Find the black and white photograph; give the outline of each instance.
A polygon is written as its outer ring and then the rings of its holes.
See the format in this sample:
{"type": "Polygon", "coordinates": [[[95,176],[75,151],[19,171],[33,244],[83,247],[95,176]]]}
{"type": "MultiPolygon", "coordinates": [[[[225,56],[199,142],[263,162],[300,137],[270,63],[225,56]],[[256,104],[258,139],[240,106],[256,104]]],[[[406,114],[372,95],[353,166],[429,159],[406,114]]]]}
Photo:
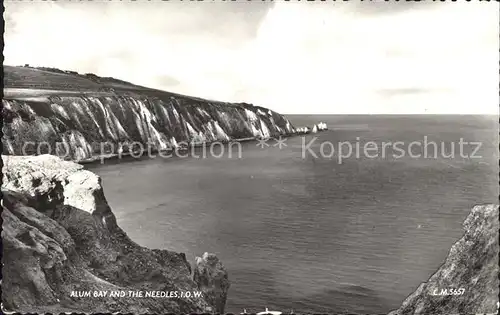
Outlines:
{"type": "Polygon", "coordinates": [[[404,315],[498,314],[499,308],[499,47],[500,1],[298,0],[54,0],[7,0],[3,2],[2,177],[2,226],[1,313],[68,313],[287,315],[323,314],[404,315]]]}

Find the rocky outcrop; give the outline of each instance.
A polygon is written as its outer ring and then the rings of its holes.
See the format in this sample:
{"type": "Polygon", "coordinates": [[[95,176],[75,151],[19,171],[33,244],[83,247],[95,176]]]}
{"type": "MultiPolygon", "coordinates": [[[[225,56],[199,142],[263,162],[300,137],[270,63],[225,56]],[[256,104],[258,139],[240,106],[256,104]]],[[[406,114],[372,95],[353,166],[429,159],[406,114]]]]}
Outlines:
{"type": "Polygon", "coordinates": [[[452,246],[448,256],[440,268],[430,278],[427,282],[421,284],[414,293],[408,296],[399,308],[388,315],[433,314],[497,314],[497,307],[499,291],[499,209],[497,205],[481,205],[473,208],[470,214],[464,222],[465,235],[452,246]]]}
{"type": "Polygon", "coordinates": [[[309,134],[311,132],[310,128],[306,126],[307,127],[300,127],[296,129],[296,132],[299,134],[309,134]]]}
{"type": "Polygon", "coordinates": [[[320,131],[328,130],[328,127],[326,123],[321,122],[317,124],[315,124],[310,128],[306,126],[304,127],[299,127],[295,128],[295,134],[299,134],[300,135],[304,134],[317,133],[320,131]]]}
{"type": "Polygon", "coordinates": [[[294,128],[286,118],[268,109],[244,103],[228,103],[211,101],[137,86],[117,79],[103,78],[93,75],[81,75],[71,72],[54,69],[4,66],[5,84],[2,115],[4,119],[3,153],[11,155],[28,155],[53,154],[69,160],[83,161],[132,152],[159,151],[174,149],[181,144],[197,144],[216,141],[227,141],[260,137],[264,138],[290,134],[294,132],[294,128]]]}
{"type": "Polygon", "coordinates": [[[220,313],[223,313],[224,308],[227,298],[227,292],[229,288],[229,282],[226,270],[215,254],[206,253],[201,257],[196,257],[195,265],[193,273],[193,278],[195,282],[199,284],[199,288],[204,292],[204,294],[216,308],[215,310],[220,313]]]}
{"type": "Polygon", "coordinates": [[[227,273],[222,265],[214,255],[205,253],[196,263],[194,273],[184,254],[164,250],[144,248],[133,242],[117,224],[116,219],[106,201],[99,177],[76,163],[64,161],[48,154],[35,157],[19,156],[2,156],[4,162],[2,191],[3,195],[3,264],[2,301],[5,309],[23,313],[30,312],[55,312],[72,311],[85,312],[178,313],[223,311],[229,283],[227,273]],[[167,297],[157,293],[155,297],[109,297],[112,291],[131,292],[166,292],[167,297]],[[90,292],[91,296],[79,296],[71,292],[90,292]],[[107,292],[107,296],[94,296],[95,292],[107,292]],[[190,297],[179,295],[189,291],[190,297]],[[194,293],[202,291],[201,296],[194,293]]]}

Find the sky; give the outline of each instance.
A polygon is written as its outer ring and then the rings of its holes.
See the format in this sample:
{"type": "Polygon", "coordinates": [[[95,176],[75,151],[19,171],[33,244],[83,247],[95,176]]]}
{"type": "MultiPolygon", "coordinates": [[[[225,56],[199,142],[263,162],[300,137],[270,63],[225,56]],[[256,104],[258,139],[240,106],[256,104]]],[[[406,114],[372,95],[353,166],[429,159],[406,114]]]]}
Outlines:
{"type": "Polygon", "coordinates": [[[341,2],[251,1],[239,0],[231,2],[213,1],[198,2],[162,1],[25,1],[5,0],[5,64],[43,66],[113,77],[141,85],[188,95],[229,102],[245,102],[270,108],[284,114],[497,114],[499,107],[499,2],[442,2],[407,2],[359,1],[341,2]]]}

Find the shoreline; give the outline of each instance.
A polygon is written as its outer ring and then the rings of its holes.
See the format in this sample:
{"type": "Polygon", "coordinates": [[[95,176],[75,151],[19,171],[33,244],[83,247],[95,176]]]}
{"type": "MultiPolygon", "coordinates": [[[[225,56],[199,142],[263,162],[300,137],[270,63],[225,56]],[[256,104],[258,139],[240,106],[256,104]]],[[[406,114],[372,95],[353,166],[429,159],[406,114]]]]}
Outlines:
{"type": "MultiPolygon", "coordinates": [[[[127,158],[131,157],[132,158],[139,159],[143,157],[147,151],[134,151],[136,152],[116,153],[104,154],[90,158],[82,160],[68,160],[82,165],[86,165],[93,164],[97,162],[107,160],[114,161],[119,160],[124,157],[127,158]],[[133,156],[133,155],[140,154],[139,156],[133,156]]],[[[258,141],[258,137],[246,137],[248,138],[243,138],[220,141],[225,144],[236,143],[241,143],[254,141],[258,141]]],[[[188,151],[189,146],[186,148],[175,148],[168,150],[151,150],[150,153],[159,153],[173,151],[177,150],[183,152],[188,151]]],[[[192,148],[200,148],[205,145],[209,145],[217,141],[210,141],[212,142],[197,143],[190,146],[192,148]]],[[[299,135],[300,134],[286,134],[280,136],[287,138],[299,135]]]]}
{"type": "MultiPolygon", "coordinates": [[[[144,150],[142,151],[137,151],[118,153],[101,154],[84,159],[80,160],[68,159],[64,159],[64,157],[53,155],[60,158],[65,161],[72,162],[82,165],[88,165],[97,164],[100,160],[102,165],[104,161],[115,161],[120,160],[123,158],[130,158],[139,159],[143,158],[148,151],[144,150]]],[[[155,153],[171,152],[176,151],[185,152],[189,150],[189,148],[200,148],[204,146],[212,144],[218,141],[212,141],[210,142],[196,143],[184,148],[174,148],[166,150],[161,150],[153,149],[148,152],[155,153]]],[[[225,144],[250,142],[259,140],[259,137],[248,137],[242,138],[219,141],[221,143],[225,144]]],[[[310,130],[307,132],[298,132],[283,134],[278,137],[289,138],[311,134],[316,133],[320,133],[324,131],[328,131],[328,129],[324,129],[316,132],[311,132],[310,130]]],[[[25,155],[28,156],[37,156],[35,155],[25,155]]]]}

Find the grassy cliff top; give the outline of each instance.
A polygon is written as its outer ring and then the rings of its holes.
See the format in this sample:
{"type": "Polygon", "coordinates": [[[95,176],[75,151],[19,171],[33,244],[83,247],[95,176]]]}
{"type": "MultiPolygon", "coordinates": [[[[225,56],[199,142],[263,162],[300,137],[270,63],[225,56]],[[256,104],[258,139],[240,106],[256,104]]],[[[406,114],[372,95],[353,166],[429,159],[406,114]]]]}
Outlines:
{"type": "Polygon", "coordinates": [[[5,94],[5,98],[14,98],[17,96],[29,96],[55,94],[71,94],[78,93],[107,94],[111,93],[122,94],[134,93],[150,96],[154,96],[162,98],[173,97],[177,99],[189,101],[210,102],[229,105],[252,106],[251,104],[243,103],[232,103],[209,100],[150,88],[134,84],[118,79],[110,77],[100,77],[92,73],[83,74],[73,71],[62,70],[54,68],[22,66],[10,66],[4,65],[4,88],[12,90],[5,94]]]}

